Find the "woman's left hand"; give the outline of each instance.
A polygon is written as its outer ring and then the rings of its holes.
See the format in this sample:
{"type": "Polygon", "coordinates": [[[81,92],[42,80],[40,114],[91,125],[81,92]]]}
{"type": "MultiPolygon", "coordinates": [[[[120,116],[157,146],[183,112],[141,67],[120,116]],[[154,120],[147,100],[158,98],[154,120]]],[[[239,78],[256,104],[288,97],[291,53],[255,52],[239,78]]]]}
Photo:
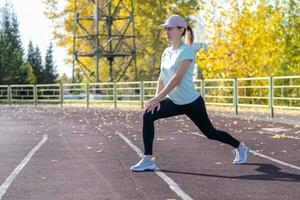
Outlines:
{"type": "Polygon", "coordinates": [[[160,108],[160,104],[159,101],[155,98],[150,99],[147,103],[146,101],[145,108],[146,112],[151,112],[153,114],[154,111],[156,107],[158,107],[157,110],[157,112],[160,108]]]}

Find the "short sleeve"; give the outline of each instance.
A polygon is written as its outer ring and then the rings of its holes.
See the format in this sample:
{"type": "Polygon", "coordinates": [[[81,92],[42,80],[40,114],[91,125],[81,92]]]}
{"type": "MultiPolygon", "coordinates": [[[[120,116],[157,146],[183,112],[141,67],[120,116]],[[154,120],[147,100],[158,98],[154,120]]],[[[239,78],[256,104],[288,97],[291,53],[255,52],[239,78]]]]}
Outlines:
{"type": "Polygon", "coordinates": [[[186,47],[183,51],[180,57],[180,61],[179,59],[180,62],[184,60],[194,60],[195,58],[195,52],[193,48],[189,46],[186,46],[186,47]]]}

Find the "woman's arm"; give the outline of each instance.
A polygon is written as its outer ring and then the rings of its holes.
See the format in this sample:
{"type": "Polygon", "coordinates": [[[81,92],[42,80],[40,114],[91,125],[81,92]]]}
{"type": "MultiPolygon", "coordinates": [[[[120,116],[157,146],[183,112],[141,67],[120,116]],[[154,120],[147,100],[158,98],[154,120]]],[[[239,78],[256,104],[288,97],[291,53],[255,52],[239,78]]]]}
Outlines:
{"type": "Polygon", "coordinates": [[[155,97],[164,89],[164,85],[161,77],[161,74],[158,79],[158,84],[157,85],[155,97]]]}
{"type": "Polygon", "coordinates": [[[184,60],[180,62],[177,68],[177,70],[175,74],[171,79],[167,85],[157,94],[155,98],[158,102],[161,100],[170,92],[180,83],[183,77],[189,68],[192,62],[191,60],[184,60]]]}
{"type": "Polygon", "coordinates": [[[164,88],[157,93],[156,93],[155,97],[151,99],[145,104],[146,110],[146,111],[150,112],[150,110],[153,114],[155,107],[161,108],[160,107],[159,102],[170,92],[178,85],[189,68],[192,62],[192,60],[184,60],[180,62],[177,68],[177,70],[175,74],[171,79],[167,85],[163,87],[164,88]]]}

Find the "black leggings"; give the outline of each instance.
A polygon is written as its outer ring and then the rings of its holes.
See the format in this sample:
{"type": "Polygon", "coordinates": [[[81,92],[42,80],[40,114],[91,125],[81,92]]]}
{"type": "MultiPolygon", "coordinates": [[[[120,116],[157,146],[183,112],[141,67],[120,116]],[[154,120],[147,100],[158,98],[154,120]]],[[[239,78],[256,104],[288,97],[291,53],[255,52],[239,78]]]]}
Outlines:
{"type": "Polygon", "coordinates": [[[184,105],[178,105],[174,104],[171,100],[167,98],[160,102],[161,106],[159,111],[155,110],[153,114],[150,112],[144,112],[143,117],[143,136],[144,146],[145,152],[144,150],[145,155],[152,155],[152,151],[154,136],[154,121],[158,119],[184,114],[188,116],[208,139],[216,140],[230,145],[236,149],[239,145],[241,143],[226,132],[215,129],[210,120],[206,111],[205,104],[202,96],[201,96],[191,103],[184,105]]]}

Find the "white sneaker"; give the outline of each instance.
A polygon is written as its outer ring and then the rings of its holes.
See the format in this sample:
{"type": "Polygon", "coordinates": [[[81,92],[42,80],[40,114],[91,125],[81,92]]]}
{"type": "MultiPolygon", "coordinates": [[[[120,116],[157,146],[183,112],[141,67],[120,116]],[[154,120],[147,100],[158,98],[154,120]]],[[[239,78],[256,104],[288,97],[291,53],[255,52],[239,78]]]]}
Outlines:
{"type": "Polygon", "coordinates": [[[242,164],[246,162],[247,160],[249,149],[249,147],[243,144],[241,147],[235,149],[234,151],[235,155],[235,160],[234,158],[233,164],[242,164]]]}
{"type": "Polygon", "coordinates": [[[140,161],[135,165],[130,168],[133,171],[137,172],[141,172],[147,170],[154,170],[156,168],[156,164],[155,164],[154,160],[145,155],[144,155],[140,161]]]}

